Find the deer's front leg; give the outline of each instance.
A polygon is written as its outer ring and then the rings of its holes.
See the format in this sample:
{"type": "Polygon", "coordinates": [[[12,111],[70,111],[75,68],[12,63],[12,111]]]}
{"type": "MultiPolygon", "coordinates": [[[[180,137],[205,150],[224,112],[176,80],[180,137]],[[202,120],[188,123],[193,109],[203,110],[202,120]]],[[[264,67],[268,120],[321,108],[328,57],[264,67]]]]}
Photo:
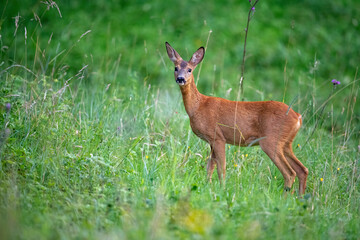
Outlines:
{"type": "Polygon", "coordinates": [[[208,159],[207,168],[207,177],[209,182],[211,183],[212,181],[212,176],[215,166],[216,162],[215,161],[212,157],[211,155],[208,159]]]}
{"type": "Polygon", "coordinates": [[[222,183],[225,181],[226,169],[226,165],[225,146],[225,141],[219,140],[217,140],[213,142],[212,147],[212,160],[215,160],[215,162],[217,166],[217,171],[220,183],[222,183]]]}
{"type": "Polygon", "coordinates": [[[211,183],[212,181],[212,176],[216,163],[214,154],[213,149],[211,146],[211,151],[210,155],[208,159],[207,166],[207,177],[209,182],[211,183]]]}

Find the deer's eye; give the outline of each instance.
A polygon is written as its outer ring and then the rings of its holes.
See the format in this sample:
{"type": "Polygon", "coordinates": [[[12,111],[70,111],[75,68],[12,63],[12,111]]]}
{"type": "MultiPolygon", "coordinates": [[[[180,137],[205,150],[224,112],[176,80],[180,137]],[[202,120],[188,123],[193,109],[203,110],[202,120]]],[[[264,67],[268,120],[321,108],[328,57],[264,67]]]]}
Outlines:
{"type": "Polygon", "coordinates": [[[175,66],[175,72],[179,71],[178,70],[177,66],[176,68],[175,66]]]}
{"type": "Polygon", "coordinates": [[[188,72],[191,73],[192,69],[191,70],[189,67],[188,72]]]}

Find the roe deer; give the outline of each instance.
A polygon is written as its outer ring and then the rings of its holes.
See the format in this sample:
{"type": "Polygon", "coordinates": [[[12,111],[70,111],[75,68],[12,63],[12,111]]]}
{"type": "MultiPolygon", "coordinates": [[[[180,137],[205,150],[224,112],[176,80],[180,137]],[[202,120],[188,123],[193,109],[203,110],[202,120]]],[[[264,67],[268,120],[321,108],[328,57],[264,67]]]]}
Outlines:
{"type": "Polygon", "coordinates": [[[207,167],[207,175],[210,182],[216,164],[220,183],[225,180],[226,161],[225,150],[225,144],[244,146],[260,145],[261,149],[265,152],[281,172],[284,178],[284,187],[285,191],[289,191],[293,185],[296,175],[299,180],[299,194],[304,195],[308,173],[308,169],[297,159],[292,150],[292,142],[302,123],[301,115],[297,113],[284,103],[273,101],[245,102],[241,101],[232,101],[216,97],[212,97],[201,94],[197,89],[194,80],[193,71],[198,64],[202,61],[205,53],[205,48],[201,47],[194,53],[189,61],[184,61],[178,53],[166,41],[166,48],[168,56],[175,66],[175,79],[179,86],[182,94],[185,109],[190,119],[190,123],[192,130],[197,136],[210,144],[211,148],[211,154],[208,160],[207,167]]]}

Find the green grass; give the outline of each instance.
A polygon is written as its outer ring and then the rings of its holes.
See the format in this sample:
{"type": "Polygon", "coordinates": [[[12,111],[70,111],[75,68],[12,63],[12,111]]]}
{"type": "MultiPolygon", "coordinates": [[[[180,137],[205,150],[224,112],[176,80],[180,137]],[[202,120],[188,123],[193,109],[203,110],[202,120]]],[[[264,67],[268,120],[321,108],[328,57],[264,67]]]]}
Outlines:
{"type": "Polygon", "coordinates": [[[304,116],[304,124],[294,142],[294,152],[309,170],[308,185],[305,197],[299,198],[296,193],[284,197],[282,175],[260,148],[242,148],[227,146],[227,176],[225,189],[218,184],[216,172],[212,185],[206,181],[206,160],[210,151],[208,145],[192,134],[179,89],[173,79],[173,64],[167,59],[164,42],[168,41],[185,57],[206,43],[211,29],[208,47],[201,69],[198,87],[202,93],[236,100],[238,92],[238,82],[248,1],[212,2],[205,4],[200,1],[167,3],[160,1],[144,2],[84,1],[67,1],[57,2],[62,18],[56,8],[47,9],[43,2],[9,1],[0,8],[0,87],[0,239],[277,239],[360,239],[359,144],[360,107],[358,102],[359,78],[357,73],[360,44],[358,16],[360,7],[356,1],[345,0],[333,2],[324,1],[291,3],[286,1],[259,2],[253,19],[250,24],[244,85],[245,99],[250,100],[279,100],[291,105],[304,116]],[[342,82],[335,89],[330,81],[334,78],[342,82]],[[13,18],[19,14],[20,18],[17,31],[13,18]],[[34,12],[42,21],[34,20],[34,12]],[[4,106],[11,103],[11,111],[4,106]]]}

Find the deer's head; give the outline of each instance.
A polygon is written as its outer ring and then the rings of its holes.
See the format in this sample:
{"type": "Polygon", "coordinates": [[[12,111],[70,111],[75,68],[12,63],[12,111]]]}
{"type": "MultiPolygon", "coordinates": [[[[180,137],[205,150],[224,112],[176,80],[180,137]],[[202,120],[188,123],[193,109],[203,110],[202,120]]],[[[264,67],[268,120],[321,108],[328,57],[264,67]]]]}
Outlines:
{"type": "Polygon", "coordinates": [[[174,64],[175,65],[174,74],[176,82],[181,86],[184,86],[194,80],[193,73],[193,71],[196,67],[202,60],[204,56],[205,52],[205,48],[201,47],[193,54],[191,58],[188,62],[182,59],[180,55],[178,54],[174,48],[172,48],[168,42],[164,43],[166,44],[167,53],[170,59],[174,64]]]}

